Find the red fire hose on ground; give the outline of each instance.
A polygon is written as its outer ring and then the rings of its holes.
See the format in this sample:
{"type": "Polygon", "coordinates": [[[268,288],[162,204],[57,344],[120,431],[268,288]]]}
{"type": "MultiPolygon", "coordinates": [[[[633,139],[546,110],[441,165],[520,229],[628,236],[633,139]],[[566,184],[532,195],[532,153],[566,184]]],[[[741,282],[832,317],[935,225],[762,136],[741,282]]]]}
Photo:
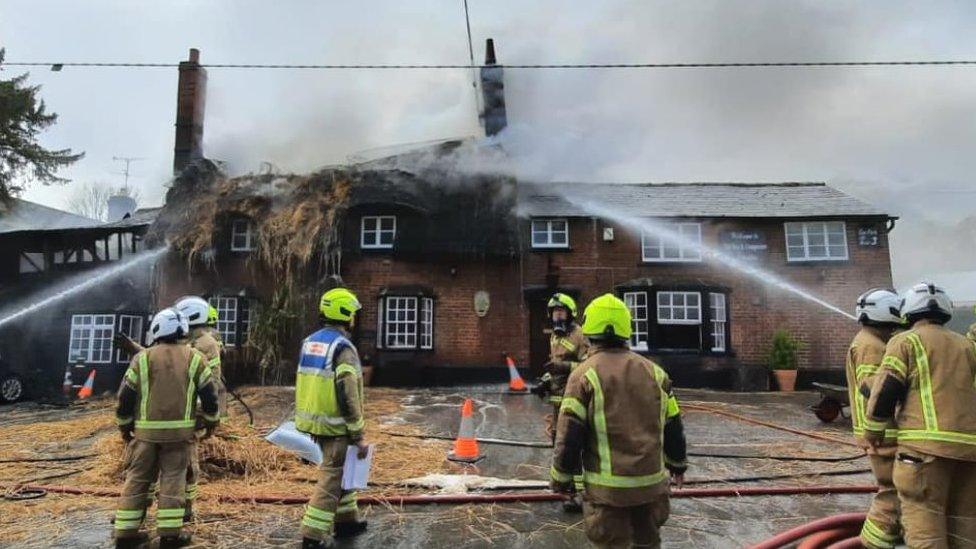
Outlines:
{"type": "MultiPolygon", "coordinates": [[[[422,504],[460,504],[537,502],[560,501],[564,499],[564,495],[548,492],[527,492],[521,493],[486,494],[433,494],[377,496],[362,495],[357,500],[363,504],[380,504],[399,505],[422,504]]],[[[807,494],[812,495],[874,493],[878,487],[871,485],[841,485],[837,486],[776,486],[680,489],[671,491],[671,498],[697,498],[796,495],[807,494]]],[[[21,486],[0,486],[4,489],[17,489],[42,490],[52,493],[99,496],[104,497],[119,497],[119,491],[96,488],[59,485],[25,485],[21,486]]],[[[216,501],[231,503],[305,504],[309,497],[268,494],[257,494],[252,496],[218,495],[216,501]]]]}
{"type": "MultiPolygon", "coordinates": [[[[817,520],[783,532],[771,538],[753,546],[749,549],[778,549],[813,535],[832,530],[841,530],[846,532],[850,535],[859,532],[866,517],[866,513],[846,513],[817,520]]],[[[840,542],[845,544],[858,538],[851,538],[840,542]]],[[[823,547],[823,545],[813,545],[809,547],[823,547]]],[[[834,538],[830,540],[825,540],[824,543],[830,543],[834,538]]],[[[829,547],[837,547],[836,543],[829,547]]],[[[842,545],[842,547],[850,547],[850,545],[842,545]]]]}

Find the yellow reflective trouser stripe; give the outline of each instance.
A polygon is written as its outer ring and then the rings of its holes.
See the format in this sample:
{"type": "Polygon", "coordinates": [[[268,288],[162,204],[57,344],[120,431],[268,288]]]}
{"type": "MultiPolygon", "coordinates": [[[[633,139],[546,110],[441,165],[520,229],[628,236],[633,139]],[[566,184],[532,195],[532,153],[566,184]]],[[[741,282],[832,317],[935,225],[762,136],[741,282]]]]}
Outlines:
{"type": "Polygon", "coordinates": [[[196,484],[190,484],[186,486],[185,493],[185,497],[187,500],[191,500],[195,499],[198,493],[198,488],[196,484]]]}
{"type": "Polygon", "coordinates": [[[612,476],[611,457],[611,451],[609,443],[604,406],[604,397],[598,375],[594,369],[590,369],[586,371],[585,376],[589,381],[593,389],[594,409],[593,423],[597,436],[598,452],[600,463],[600,473],[608,476],[612,476]]]}
{"type": "Polygon", "coordinates": [[[140,518],[138,519],[130,519],[128,520],[116,519],[114,523],[114,530],[135,530],[139,529],[142,523],[142,519],[140,518]]]}
{"type": "Polygon", "coordinates": [[[181,528],[183,525],[183,518],[185,512],[183,508],[166,508],[157,510],[157,527],[165,529],[181,528]]]}
{"type": "Polygon", "coordinates": [[[887,355],[882,359],[882,366],[890,368],[894,370],[900,374],[903,378],[907,378],[907,368],[903,361],[901,361],[898,357],[887,355]]]}
{"type": "Polygon", "coordinates": [[[306,505],[305,514],[302,521],[303,525],[327,532],[331,530],[335,514],[309,505],[306,505]]]}
{"type": "Polygon", "coordinates": [[[159,509],[157,513],[157,518],[174,518],[178,517],[182,519],[184,515],[184,508],[165,508],[163,509],[159,509]]]}
{"type": "Polygon", "coordinates": [[[550,475],[552,479],[558,482],[568,482],[574,479],[571,475],[561,472],[553,466],[550,469],[550,475]]]}
{"type": "Polygon", "coordinates": [[[562,400],[560,408],[560,414],[569,411],[576,415],[580,420],[586,421],[587,417],[587,410],[579,400],[574,397],[562,397],[562,400]]]}
{"type": "Polygon", "coordinates": [[[142,523],[144,513],[143,509],[135,510],[120,509],[116,511],[115,516],[114,528],[117,530],[127,530],[138,529],[142,523]]]}
{"type": "Polygon", "coordinates": [[[346,513],[358,510],[357,496],[357,492],[351,492],[344,495],[339,499],[338,506],[336,513],[346,513]]]}
{"type": "Polygon", "coordinates": [[[891,549],[895,547],[898,539],[898,535],[891,535],[886,533],[869,519],[866,519],[861,532],[861,539],[872,545],[881,549],[891,549]]]}
{"type": "Polygon", "coordinates": [[[899,430],[897,435],[899,441],[903,440],[912,441],[924,441],[924,440],[972,445],[976,445],[976,434],[963,433],[948,431],[908,430],[899,430]]]}
{"type": "Polygon", "coordinates": [[[938,422],[932,389],[931,374],[928,361],[927,354],[921,341],[917,334],[909,334],[907,338],[911,344],[915,353],[916,365],[918,369],[919,387],[925,425],[927,431],[938,431],[938,422]]]}
{"type": "Polygon", "coordinates": [[[667,399],[667,404],[666,417],[671,418],[676,416],[680,414],[680,408],[677,400],[675,396],[671,395],[667,399]]]}
{"type": "Polygon", "coordinates": [[[568,339],[560,338],[558,341],[560,345],[567,349],[568,351],[573,352],[578,348],[568,339]]]}

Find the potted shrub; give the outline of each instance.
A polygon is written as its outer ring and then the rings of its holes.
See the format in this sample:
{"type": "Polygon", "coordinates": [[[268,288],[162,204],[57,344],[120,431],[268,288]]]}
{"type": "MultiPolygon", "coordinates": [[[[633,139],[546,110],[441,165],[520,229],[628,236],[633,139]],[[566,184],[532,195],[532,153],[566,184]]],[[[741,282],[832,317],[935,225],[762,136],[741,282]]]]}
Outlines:
{"type": "Polygon", "coordinates": [[[768,365],[772,370],[780,390],[789,392],[794,391],[797,375],[798,352],[803,344],[784,329],[774,332],[770,351],[767,358],[768,365]]]}

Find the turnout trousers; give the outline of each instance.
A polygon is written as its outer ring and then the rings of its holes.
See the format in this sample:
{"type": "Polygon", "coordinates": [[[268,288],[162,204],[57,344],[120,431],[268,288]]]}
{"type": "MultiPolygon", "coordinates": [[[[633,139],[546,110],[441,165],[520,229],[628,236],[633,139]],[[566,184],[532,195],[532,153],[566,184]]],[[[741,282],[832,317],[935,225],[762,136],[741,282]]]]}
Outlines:
{"type": "Polygon", "coordinates": [[[860,535],[862,544],[870,549],[893,549],[901,538],[900,515],[900,506],[897,491],[893,482],[893,473],[895,457],[895,448],[882,448],[882,454],[869,455],[871,469],[877,481],[879,488],[873,499],[860,535]]]}
{"type": "Polygon", "coordinates": [[[595,503],[584,499],[584,524],[586,536],[599,549],[647,548],[660,548],[661,542],[659,530],[669,517],[670,505],[668,495],[664,496],[650,503],[628,507],[618,507],[595,503]]]}
{"type": "Polygon", "coordinates": [[[900,450],[894,465],[893,479],[901,502],[901,517],[906,544],[913,549],[976,548],[976,462],[957,460],[922,454],[914,451],[900,450]]]}
{"type": "Polygon", "coordinates": [[[322,451],[323,460],[319,468],[319,478],[314,492],[306,508],[301,527],[302,537],[325,541],[332,537],[335,523],[360,521],[357,500],[357,492],[342,490],[342,476],[346,453],[350,443],[348,437],[337,437],[335,438],[319,438],[318,443],[322,451]]]}
{"type": "Polygon", "coordinates": [[[114,534],[117,539],[137,536],[145,519],[150,495],[150,486],[158,480],[157,532],[161,536],[178,536],[183,526],[186,473],[189,461],[191,443],[183,441],[175,442],[150,442],[134,439],[127,445],[126,478],[115,516],[114,534]]]}

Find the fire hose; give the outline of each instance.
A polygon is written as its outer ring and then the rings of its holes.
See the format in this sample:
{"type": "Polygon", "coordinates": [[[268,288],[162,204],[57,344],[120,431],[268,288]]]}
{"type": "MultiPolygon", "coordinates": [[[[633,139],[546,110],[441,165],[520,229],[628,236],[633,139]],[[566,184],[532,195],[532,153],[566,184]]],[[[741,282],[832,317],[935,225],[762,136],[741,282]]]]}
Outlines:
{"type": "MultiPolygon", "coordinates": [[[[362,504],[400,505],[423,504],[478,504],[530,502],[554,502],[566,499],[566,495],[550,492],[530,492],[526,493],[484,494],[434,494],[378,496],[362,495],[357,500],[362,504]]],[[[751,487],[694,488],[671,490],[671,498],[745,497],[753,496],[802,495],[852,494],[876,492],[877,485],[850,485],[826,486],[773,486],[751,487]]],[[[106,497],[119,497],[119,491],[92,487],[57,485],[0,485],[5,490],[41,490],[52,493],[106,497]]],[[[246,496],[223,494],[214,498],[217,502],[230,503],[303,504],[308,502],[309,497],[288,495],[260,494],[246,496]]]]}
{"type": "Polygon", "coordinates": [[[800,430],[774,423],[752,418],[747,416],[710,407],[697,404],[686,403],[681,406],[685,409],[701,411],[717,415],[728,417],[740,421],[756,425],[763,426],[814,439],[849,446],[860,448],[855,442],[813,432],[800,430]]]}
{"type": "Polygon", "coordinates": [[[750,549],[779,549],[812,535],[821,533],[828,530],[844,530],[848,532],[856,532],[860,529],[866,517],[866,513],[846,513],[817,520],[780,533],[773,537],[751,547],[750,549]]]}

